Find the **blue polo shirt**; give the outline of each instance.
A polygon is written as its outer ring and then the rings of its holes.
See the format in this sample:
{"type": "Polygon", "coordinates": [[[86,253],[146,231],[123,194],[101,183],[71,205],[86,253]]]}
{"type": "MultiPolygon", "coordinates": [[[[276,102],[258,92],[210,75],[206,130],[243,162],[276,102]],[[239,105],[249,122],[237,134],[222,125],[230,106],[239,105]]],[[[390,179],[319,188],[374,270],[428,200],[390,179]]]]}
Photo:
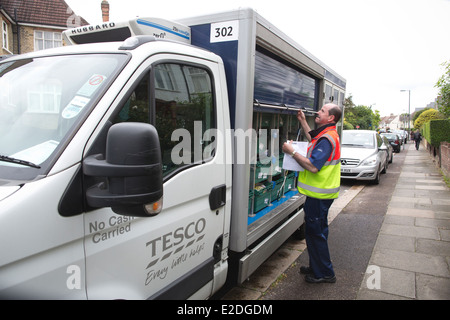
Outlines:
{"type": "Polygon", "coordinates": [[[309,159],[312,164],[320,171],[320,170],[323,166],[330,156],[332,151],[332,146],[330,142],[327,138],[321,138],[316,144],[315,148],[313,150],[310,158],[309,159]]]}

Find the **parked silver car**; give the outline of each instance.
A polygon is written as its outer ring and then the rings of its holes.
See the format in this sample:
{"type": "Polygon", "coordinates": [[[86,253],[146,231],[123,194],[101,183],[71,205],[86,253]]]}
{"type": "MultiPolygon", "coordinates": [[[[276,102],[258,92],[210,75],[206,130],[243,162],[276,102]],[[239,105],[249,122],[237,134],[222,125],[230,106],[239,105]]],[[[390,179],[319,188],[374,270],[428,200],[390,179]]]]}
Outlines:
{"type": "Polygon", "coordinates": [[[343,130],[341,141],[341,179],[372,180],[376,184],[378,184],[380,180],[380,173],[386,173],[388,165],[388,147],[380,136],[376,131],[362,130],[343,130]]]}

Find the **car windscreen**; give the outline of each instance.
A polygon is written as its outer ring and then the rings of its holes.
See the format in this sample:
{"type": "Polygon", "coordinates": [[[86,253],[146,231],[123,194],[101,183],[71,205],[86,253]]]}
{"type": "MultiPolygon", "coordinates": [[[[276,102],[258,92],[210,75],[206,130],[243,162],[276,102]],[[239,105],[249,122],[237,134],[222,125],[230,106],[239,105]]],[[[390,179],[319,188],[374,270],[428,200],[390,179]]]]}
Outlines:
{"type": "Polygon", "coordinates": [[[375,143],[374,134],[369,132],[347,131],[344,130],[342,134],[341,145],[344,147],[367,148],[373,148],[375,147],[375,143]]]}
{"type": "Polygon", "coordinates": [[[398,140],[398,136],[395,134],[381,134],[384,136],[388,139],[391,140],[398,140]]]}
{"type": "Polygon", "coordinates": [[[127,61],[127,54],[79,54],[7,60],[0,64],[0,179],[29,180],[41,175],[45,175],[57,157],[58,153],[68,142],[93,106],[95,101],[101,96],[112,80],[127,61]]]}

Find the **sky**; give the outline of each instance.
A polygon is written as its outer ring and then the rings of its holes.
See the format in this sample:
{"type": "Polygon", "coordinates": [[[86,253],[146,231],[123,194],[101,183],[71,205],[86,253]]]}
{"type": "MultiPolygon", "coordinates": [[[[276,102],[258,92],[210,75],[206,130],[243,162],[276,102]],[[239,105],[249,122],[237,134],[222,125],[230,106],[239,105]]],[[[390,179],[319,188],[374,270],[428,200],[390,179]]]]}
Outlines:
{"type": "MultiPolygon", "coordinates": [[[[172,20],[248,7],[252,8],[276,27],[347,80],[346,97],[351,95],[356,105],[372,106],[372,110],[379,110],[381,116],[406,113],[409,107],[411,114],[417,108],[424,108],[438,96],[438,90],[435,85],[439,78],[445,71],[442,63],[450,60],[450,0],[269,0],[232,0],[222,1],[200,0],[168,0],[164,1],[134,0],[108,0],[110,7],[110,21],[124,21],[138,17],[156,17],[172,20]],[[400,90],[410,90],[410,103],[408,93],[400,90]]],[[[102,23],[101,6],[102,0],[65,0],[75,14],[81,16],[91,24],[102,23]]]]}

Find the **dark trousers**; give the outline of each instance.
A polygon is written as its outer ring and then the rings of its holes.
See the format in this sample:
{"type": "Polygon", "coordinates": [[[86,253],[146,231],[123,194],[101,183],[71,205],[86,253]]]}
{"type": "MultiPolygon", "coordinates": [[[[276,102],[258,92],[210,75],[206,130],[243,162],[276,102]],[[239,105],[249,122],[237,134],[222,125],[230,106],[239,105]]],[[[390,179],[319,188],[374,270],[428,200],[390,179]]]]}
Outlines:
{"type": "Polygon", "coordinates": [[[305,214],[305,224],[306,241],[309,258],[309,267],[313,270],[315,278],[331,277],[335,276],[328,248],[328,212],[330,207],[333,202],[333,199],[318,199],[307,197],[304,208],[305,214]]]}
{"type": "Polygon", "coordinates": [[[420,142],[420,140],[415,140],[415,144],[416,150],[419,150],[420,142]]]}

